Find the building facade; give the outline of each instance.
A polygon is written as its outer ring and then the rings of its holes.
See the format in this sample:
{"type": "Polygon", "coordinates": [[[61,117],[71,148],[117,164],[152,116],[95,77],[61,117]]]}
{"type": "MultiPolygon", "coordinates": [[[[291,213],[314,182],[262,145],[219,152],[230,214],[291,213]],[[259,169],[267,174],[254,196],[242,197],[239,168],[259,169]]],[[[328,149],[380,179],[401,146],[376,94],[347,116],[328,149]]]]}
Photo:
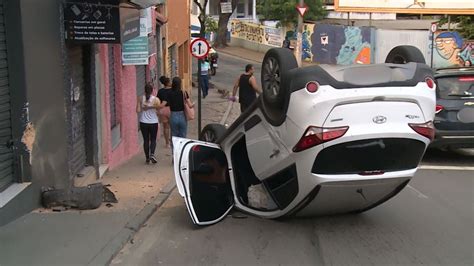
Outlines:
{"type": "MultiPolygon", "coordinates": [[[[136,65],[126,63],[125,42],[106,43],[98,41],[76,41],[66,40],[74,32],[76,39],[79,32],[65,26],[69,10],[77,11],[70,3],[78,3],[70,0],[0,0],[0,80],[0,225],[6,224],[15,218],[40,206],[42,191],[49,188],[68,189],[86,179],[97,181],[107,169],[114,169],[141,152],[141,136],[136,109],[136,97],[143,94],[145,85],[148,81],[158,88],[158,77],[170,70],[167,52],[175,48],[177,66],[174,71],[185,80],[190,80],[189,59],[186,55],[189,36],[189,21],[181,21],[178,27],[168,30],[166,13],[175,14],[174,4],[167,6],[164,1],[131,1],[104,0],[105,5],[87,0],[77,10],[84,12],[80,15],[86,20],[87,10],[100,10],[92,14],[99,18],[110,10],[118,13],[122,5],[127,4],[124,12],[136,12],[138,21],[144,19],[148,22],[147,33],[142,37],[148,49],[142,56],[144,61],[136,65]],[[146,6],[140,6],[136,2],[153,3],[146,16],[142,17],[146,6]],[[175,35],[174,30],[188,33],[175,35]],[[173,41],[169,46],[167,40],[173,41]]],[[[122,29],[122,39],[127,31],[122,29]]],[[[182,0],[184,6],[188,1],[182,0]]]]}
{"type": "Polygon", "coordinates": [[[178,76],[182,78],[185,89],[190,90],[191,86],[191,56],[189,51],[190,39],[190,6],[191,2],[187,0],[173,0],[172,4],[168,2],[165,6],[165,13],[168,19],[168,22],[165,29],[165,44],[163,52],[163,58],[166,63],[164,73],[171,78],[178,76]]]}
{"type": "MultiPolygon", "coordinates": [[[[239,0],[233,14],[232,14],[231,18],[236,18],[249,21],[257,22],[258,20],[256,8],[256,0],[239,0]]],[[[219,15],[220,6],[219,8],[220,3],[226,1],[216,0],[209,0],[208,4],[206,7],[206,14],[212,16],[217,19],[219,15]]],[[[198,7],[194,3],[192,6],[192,13],[197,16],[199,13],[198,7]]]]}

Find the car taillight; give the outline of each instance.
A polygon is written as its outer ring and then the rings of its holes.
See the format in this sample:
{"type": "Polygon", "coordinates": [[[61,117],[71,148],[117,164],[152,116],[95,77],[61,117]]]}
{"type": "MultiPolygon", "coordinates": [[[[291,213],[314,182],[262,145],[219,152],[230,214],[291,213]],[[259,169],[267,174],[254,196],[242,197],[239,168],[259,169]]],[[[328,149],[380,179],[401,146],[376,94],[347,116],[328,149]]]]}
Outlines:
{"type": "Polygon", "coordinates": [[[434,80],[430,77],[426,77],[425,80],[426,83],[429,88],[432,89],[434,88],[434,84],[435,84],[434,80]]]}
{"type": "Polygon", "coordinates": [[[293,149],[293,152],[299,152],[315,146],[341,137],[348,131],[349,127],[347,126],[343,127],[329,128],[325,128],[310,126],[305,132],[302,137],[293,149]]]}
{"type": "Polygon", "coordinates": [[[311,81],[306,84],[306,88],[308,92],[313,93],[317,92],[319,88],[319,83],[314,81],[311,81]]]}
{"type": "Polygon", "coordinates": [[[435,108],[435,113],[437,114],[441,112],[443,109],[444,111],[444,107],[441,105],[437,104],[435,108]]]}
{"type": "Polygon", "coordinates": [[[461,77],[460,76],[459,81],[464,82],[470,82],[474,81],[474,77],[472,76],[468,76],[466,77],[461,77]]]}
{"type": "Polygon", "coordinates": [[[435,135],[435,130],[434,125],[432,121],[431,121],[424,123],[420,124],[416,124],[410,123],[409,125],[414,131],[423,136],[431,140],[433,140],[435,135]]]}

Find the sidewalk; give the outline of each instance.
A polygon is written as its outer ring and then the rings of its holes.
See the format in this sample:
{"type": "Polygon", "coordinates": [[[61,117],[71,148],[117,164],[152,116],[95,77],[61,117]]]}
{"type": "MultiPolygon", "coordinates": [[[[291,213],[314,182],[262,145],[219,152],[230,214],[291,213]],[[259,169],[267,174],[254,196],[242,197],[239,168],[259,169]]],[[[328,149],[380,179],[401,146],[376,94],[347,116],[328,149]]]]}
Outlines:
{"type": "MultiPolygon", "coordinates": [[[[163,139],[159,139],[158,144],[158,165],[145,165],[143,155],[139,154],[128,162],[117,169],[108,172],[101,181],[105,185],[115,194],[119,202],[108,207],[104,202],[99,209],[83,211],[71,210],[60,212],[54,212],[50,210],[40,209],[24,216],[0,228],[0,265],[106,265],[127,241],[133,241],[133,236],[147,220],[166,200],[174,188],[175,184],[170,150],[165,148],[163,139]]],[[[221,98],[216,89],[211,89],[207,98],[202,101],[203,128],[207,123],[219,123],[232,105],[226,100],[221,98]]],[[[197,119],[190,122],[188,126],[188,138],[197,138],[197,119]]],[[[197,90],[193,89],[193,96],[196,106],[196,119],[197,117],[197,90]]],[[[230,112],[233,119],[240,113],[230,112]]],[[[239,108],[230,108],[232,111],[239,108]]]]}

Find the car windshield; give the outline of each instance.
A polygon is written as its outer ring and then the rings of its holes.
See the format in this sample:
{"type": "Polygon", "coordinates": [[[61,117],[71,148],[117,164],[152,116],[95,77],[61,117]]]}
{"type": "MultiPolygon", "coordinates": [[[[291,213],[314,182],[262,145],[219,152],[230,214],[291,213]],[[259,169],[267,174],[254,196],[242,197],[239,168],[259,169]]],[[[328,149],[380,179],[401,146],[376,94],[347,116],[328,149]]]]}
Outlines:
{"type": "Polygon", "coordinates": [[[441,99],[457,99],[465,97],[474,97],[474,75],[472,76],[467,76],[449,77],[439,78],[437,79],[438,89],[438,94],[441,99]]]}

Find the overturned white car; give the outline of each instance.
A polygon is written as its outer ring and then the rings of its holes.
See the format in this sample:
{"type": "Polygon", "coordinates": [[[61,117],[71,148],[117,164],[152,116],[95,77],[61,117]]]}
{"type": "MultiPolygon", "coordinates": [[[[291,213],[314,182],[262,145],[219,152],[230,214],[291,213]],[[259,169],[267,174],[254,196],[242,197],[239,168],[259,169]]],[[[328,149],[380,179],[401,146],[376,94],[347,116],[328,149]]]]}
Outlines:
{"type": "MultiPolygon", "coordinates": [[[[232,208],[266,218],[273,218],[295,215],[322,215],[366,211],[386,201],[402,190],[414,175],[427,147],[434,135],[433,120],[435,113],[435,87],[432,70],[426,64],[420,63],[338,66],[313,66],[298,68],[293,54],[287,49],[268,50],[262,65],[262,79],[263,95],[227,129],[217,124],[207,125],[201,133],[200,141],[173,137],[175,173],[178,190],[184,199],[193,223],[200,225],[209,225],[222,220],[232,208]]],[[[414,53],[414,47],[403,47],[414,53]]]]}

